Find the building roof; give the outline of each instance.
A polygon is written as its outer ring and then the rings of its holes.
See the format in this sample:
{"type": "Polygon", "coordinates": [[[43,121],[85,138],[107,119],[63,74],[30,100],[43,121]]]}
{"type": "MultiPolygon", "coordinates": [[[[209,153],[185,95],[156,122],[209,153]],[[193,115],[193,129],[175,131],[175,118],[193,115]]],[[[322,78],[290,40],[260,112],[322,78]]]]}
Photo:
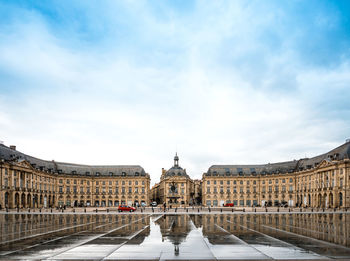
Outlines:
{"type": "Polygon", "coordinates": [[[179,166],[178,162],[179,160],[179,156],[178,158],[177,152],[174,158],[174,166],[165,172],[163,176],[162,174],[162,178],[171,177],[183,177],[190,178],[188,174],[187,175],[186,170],[179,166]]]}
{"type": "Polygon", "coordinates": [[[348,139],[347,142],[340,146],[326,153],[310,158],[305,158],[297,160],[275,163],[262,164],[244,165],[212,165],[204,175],[205,176],[229,176],[233,175],[239,176],[272,174],[285,173],[291,173],[304,170],[309,169],[316,167],[324,160],[342,160],[350,158],[350,142],[348,139]]]}
{"type": "Polygon", "coordinates": [[[6,146],[0,143],[0,159],[4,159],[6,161],[14,161],[25,160],[30,163],[33,167],[42,171],[46,171],[54,173],[63,174],[81,175],[90,176],[144,176],[148,175],[141,166],[137,165],[88,165],[68,163],[44,160],[40,159],[30,156],[6,146]]]}

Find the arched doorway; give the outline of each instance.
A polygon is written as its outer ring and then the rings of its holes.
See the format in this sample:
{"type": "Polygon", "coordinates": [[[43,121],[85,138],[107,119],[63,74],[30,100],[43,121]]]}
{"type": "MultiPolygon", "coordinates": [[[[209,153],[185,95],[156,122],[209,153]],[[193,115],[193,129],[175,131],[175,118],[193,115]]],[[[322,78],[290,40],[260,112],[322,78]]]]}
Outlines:
{"type": "Polygon", "coordinates": [[[24,193],[22,193],[21,198],[21,205],[24,209],[26,206],[26,201],[25,203],[26,199],[25,201],[26,198],[24,193]]]}
{"type": "Polygon", "coordinates": [[[318,204],[317,204],[320,209],[322,205],[322,198],[321,194],[318,194],[318,202],[317,200],[318,204]]]}
{"type": "Polygon", "coordinates": [[[343,205],[343,196],[341,192],[339,194],[339,206],[342,207],[343,205]]]}
{"type": "Polygon", "coordinates": [[[7,191],[5,194],[5,207],[9,207],[9,194],[7,191]]]}
{"type": "Polygon", "coordinates": [[[329,207],[333,207],[333,195],[331,192],[329,195],[329,207]]]}
{"type": "Polygon", "coordinates": [[[19,195],[17,192],[15,195],[15,207],[19,207],[19,195]]]}
{"type": "Polygon", "coordinates": [[[31,205],[31,196],[29,193],[27,196],[27,207],[29,207],[30,209],[31,205]]]}

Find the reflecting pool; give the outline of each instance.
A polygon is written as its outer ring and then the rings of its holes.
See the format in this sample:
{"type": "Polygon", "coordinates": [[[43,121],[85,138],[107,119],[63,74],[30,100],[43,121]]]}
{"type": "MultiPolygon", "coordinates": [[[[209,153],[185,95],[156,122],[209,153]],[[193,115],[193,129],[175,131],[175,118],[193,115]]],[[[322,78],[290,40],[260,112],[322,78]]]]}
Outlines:
{"type": "Polygon", "coordinates": [[[95,260],[225,260],[298,259],[341,259],[350,258],[350,214],[339,213],[329,214],[321,214],[317,213],[309,214],[302,213],[284,214],[249,214],[242,214],[93,214],[0,214],[0,259],[95,260]]]}

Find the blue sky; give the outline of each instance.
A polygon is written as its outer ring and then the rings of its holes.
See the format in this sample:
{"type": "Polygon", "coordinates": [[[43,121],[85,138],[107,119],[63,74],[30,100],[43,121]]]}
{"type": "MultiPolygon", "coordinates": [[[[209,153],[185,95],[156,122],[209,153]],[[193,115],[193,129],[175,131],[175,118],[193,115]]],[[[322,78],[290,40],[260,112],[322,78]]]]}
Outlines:
{"type": "Polygon", "coordinates": [[[181,166],[186,167],[191,177],[198,178],[211,164],[265,163],[316,155],[343,143],[350,135],[350,5],[348,1],[0,1],[0,137],[7,145],[16,144],[21,151],[46,159],[92,164],[141,164],[151,175],[153,184],[158,180],[162,167],[170,168],[175,150],[179,152],[181,166]]]}

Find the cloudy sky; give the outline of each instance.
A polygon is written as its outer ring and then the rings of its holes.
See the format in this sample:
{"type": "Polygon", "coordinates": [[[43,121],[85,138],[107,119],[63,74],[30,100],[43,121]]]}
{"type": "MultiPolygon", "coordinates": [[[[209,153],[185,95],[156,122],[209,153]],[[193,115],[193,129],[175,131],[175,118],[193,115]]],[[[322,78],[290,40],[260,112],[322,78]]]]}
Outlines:
{"type": "Polygon", "coordinates": [[[350,3],[346,1],[178,1],[82,1],[0,1],[0,139],[7,145],[17,145],[17,150],[43,159],[90,164],[140,164],[151,174],[152,184],[158,181],[162,169],[171,167],[176,149],[180,157],[180,165],[186,168],[191,177],[198,178],[213,164],[241,164],[274,162],[309,157],[325,152],[343,143],[350,135],[350,3]]]}

